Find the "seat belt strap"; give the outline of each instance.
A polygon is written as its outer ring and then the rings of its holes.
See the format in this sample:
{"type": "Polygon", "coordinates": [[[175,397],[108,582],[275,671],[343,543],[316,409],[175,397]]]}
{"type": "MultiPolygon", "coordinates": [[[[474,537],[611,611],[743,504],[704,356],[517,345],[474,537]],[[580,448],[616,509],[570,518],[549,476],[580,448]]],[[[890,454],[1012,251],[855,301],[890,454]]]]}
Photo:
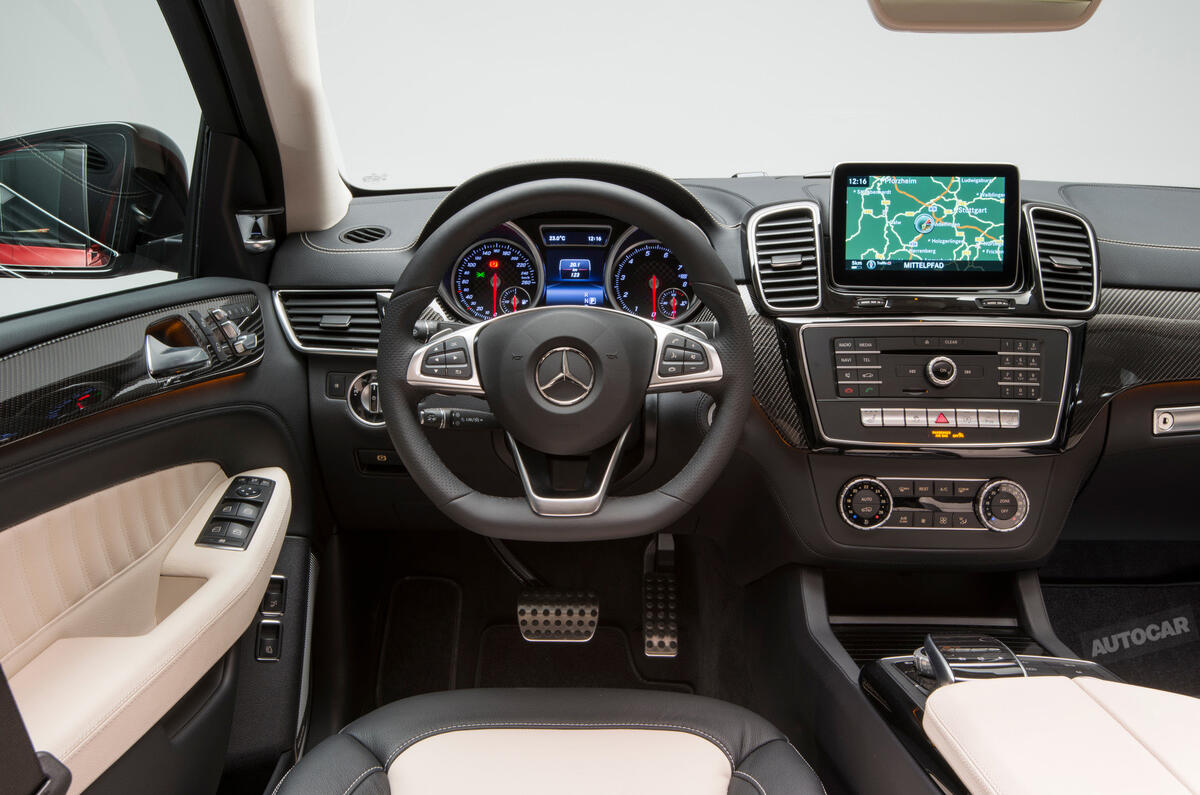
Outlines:
{"type": "Polygon", "coordinates": [[[33,795],[41,790],[46,778],[4,673],[0,668],[0,768],[4,778],[3,787],[5,792],[33,795]]]}

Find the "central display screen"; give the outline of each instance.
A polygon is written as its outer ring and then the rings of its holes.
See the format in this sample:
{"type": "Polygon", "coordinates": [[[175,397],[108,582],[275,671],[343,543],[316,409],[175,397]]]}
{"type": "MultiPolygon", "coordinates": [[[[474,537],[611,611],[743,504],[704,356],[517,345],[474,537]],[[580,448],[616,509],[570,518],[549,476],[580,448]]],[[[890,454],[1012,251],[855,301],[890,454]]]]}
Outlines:
{"type": "Polygon", "coordinates": [[[846,286],[889,288],[981,289],[1010,287],[1016,282],[1019,220],[1019,176],[1012,165],[890,164],[859,164],[840,165],[833,173],[833,274],[835,283],[846,286]]]}

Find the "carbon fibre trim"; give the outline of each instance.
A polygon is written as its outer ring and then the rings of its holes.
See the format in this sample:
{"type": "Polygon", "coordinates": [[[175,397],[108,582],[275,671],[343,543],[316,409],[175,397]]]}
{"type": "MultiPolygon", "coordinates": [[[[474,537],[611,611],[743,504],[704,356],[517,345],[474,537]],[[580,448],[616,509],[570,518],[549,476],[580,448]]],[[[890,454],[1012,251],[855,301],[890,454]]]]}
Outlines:
{"type": "MultiPolygon", "coordinates": [[[[753,396],[782,440],[792,447],[808,447],[798,409],[788,379],[776,324],[773,319],[754,312],[748,312],[754,352],[754,367],[753,396]]],[[[705,307],[692,319],[692,323],[712,322],[716,319],[705,307]]]]}
{"type": "Polygon", "coordinates": [[[754,349],[755,365],[753,392],[755,398],[782,439],[792,447],[806,447],[807,443],[797,406],[788,379],[775,320],[754,313],[749,318],[754,349]]]}
{"type": "Polygon", "coordinates": [[[1103,288],[1097,313],[1087,324],[1079,395],[1071,421],[1069,434],[1073,437],[1083,432],[1110,399],[1123,390],[1147,384],[1200,379],[1200,291],[1182,291],[1103,288]]]}
{"type": "Polygon", "coordinates": [[[185,386],[230,374],[259,363],[265,350],[264,325],[260,305],[253,293],[221,296],[165,307],[89,328],[33,345],[0,358],[0,446],[22,439],[102,411],[185,386]],[[194,373],[157,379],[148,375],[145,354],[147,328],[160,322],[174,319],[184,324],[195,340],[201,340],[212,364],[194,373]],[[221,307],[244,334],[257,336],[257,348],[239,356],[218,333],[207,312],[221,307]]]}

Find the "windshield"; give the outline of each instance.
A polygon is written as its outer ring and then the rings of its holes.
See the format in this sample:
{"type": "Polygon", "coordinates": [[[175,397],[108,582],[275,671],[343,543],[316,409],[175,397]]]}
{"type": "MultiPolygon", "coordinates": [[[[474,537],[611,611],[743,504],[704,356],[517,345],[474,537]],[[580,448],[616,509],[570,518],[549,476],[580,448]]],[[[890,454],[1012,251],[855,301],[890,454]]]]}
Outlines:
{"type": "Polygon", "coordinates": [[[668,0],[617,0],[587,5],[537,0],[470,4],[375,0],[317,0],[317,22],[323,75],[342,152],[344,178],[355,186],[380,190],[453,185],[478,172],[509,162],[554,158],[606,159],[634,163],[677,177],[718,177],[756,170],[778,175],[827,171],[839,161],[1006,161],[1018,165],[1024,178],[1200,186],[1200,159],[1195,153],[1200,75],[1193,33],[1200,27],[1200,4],[1186,0],[1105,0],[1089,22],[1073,32],[951,35],[890,32],[876,23],[866,1],[794,0],[715,4],[668,0]]]}

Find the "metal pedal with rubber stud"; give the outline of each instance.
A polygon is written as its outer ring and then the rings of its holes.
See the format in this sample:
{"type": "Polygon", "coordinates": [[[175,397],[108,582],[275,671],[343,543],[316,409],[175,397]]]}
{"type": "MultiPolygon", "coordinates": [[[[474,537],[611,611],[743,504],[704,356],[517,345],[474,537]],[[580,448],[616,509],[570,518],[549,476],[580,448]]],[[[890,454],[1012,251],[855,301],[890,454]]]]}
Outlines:
{"type": "Polygon", "coordinates": [[[675,573],[665,572],[649,572],[643,575],[642,589],[644,654],[649,657],[676,657],[679,649],[676,584],[675,573]]]}
{"type": "Polygon", "coordinates": [[[517,615],[518,623],[523,639],[532,642],[571,642],[578,643],[590,641],[595,634],[599,616],[599,599],[593,591],[569,591],[537,590],[523,592],[518,600],[517,615]]]}

